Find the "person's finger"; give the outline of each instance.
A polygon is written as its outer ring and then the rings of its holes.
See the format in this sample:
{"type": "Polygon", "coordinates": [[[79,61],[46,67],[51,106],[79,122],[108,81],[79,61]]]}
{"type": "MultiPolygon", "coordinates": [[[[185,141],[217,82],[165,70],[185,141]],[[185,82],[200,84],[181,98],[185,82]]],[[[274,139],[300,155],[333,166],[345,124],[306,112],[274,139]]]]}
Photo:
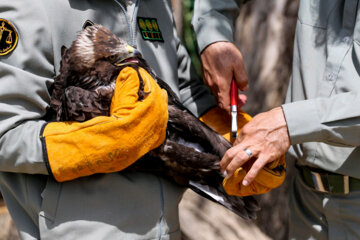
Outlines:
{"type": "Polygon", "coordinates": [[[248,153],[244,150],[247,149],[243,146],[238,146],[232,148],[238,150],[235,152],[230,152],[230,162],[228,158],[226,158],[221,166],[222,166],[222,169],[225,169],[224,172],[226,171],[228,177],[232,176],[235,171],[253,157],[255,155],[250,149],[251,154],[248,153]]]}
{"type": "Polygon", "coordinates": [[[238,108],[240,108],[245,105],[245,104],[247,101],[247,96],[243,94],[238,94],[238,108]]]}
{"type": "Polygon", "coordinates": [[[230,89],[229,85],[224,82],[225,80],[225,78],[221,84],[220,82],[220,86],[217,93],[218,106],[223,109],[230,114],[230,89]]]}
{"type": "Polygon", "coordinates": [[[221,171],[223,172],[227,169],[226,168],[230,162],[231,162],[235,155],[237,151],[235,147],[231,147],[233,148],[228,149],[225,153],[219,164],[220,166],[221,171]]]}
{"type": "Polygon", "coordinates": [[[260,170],[265,166],[268,161],[268,158],[262,157],[260,157],[255,161],[246,175],[243,180],[242,185],[247,186],[253,182],[258,174],[259,174],[260,170]]]}
{"type": "Polygon", "coordinates": [[[211,91],[217,102],[217,104],[220,108],[224,110],[229,114],[230,114],[230,97],[222,91],[214,81],[209,81],[208,87],[209,86],[211,91]]]}
{"type": "Polygon", "coordinates": [[[237,85],[241,91],[247,91],[249,87],[248,82],[248,76],[245,69],[244,62],[242,61],[238,61],[236,67],[234,67],[234,74],[235,80],[237,84],[237,85]]]}
{"type": "Polygon", "coordinates": [[[202,72],[203,80],[205,83],[210,89],[214,95],[218,92],[217,88],[216,81],[214,81],[215,76],[208,70],[205,69],[205,67],[203,67],[202,72]]]}
{"type": "Polygon", "coordinates": [[[234,146],[226,151],[222,159],[219,164],[220,164],[221,171],[223,171],[224,172],[230,163],[234,160],[235,156],[241,152],[244,147],[240,145],[236,145],[238,146],[234,146]]]}

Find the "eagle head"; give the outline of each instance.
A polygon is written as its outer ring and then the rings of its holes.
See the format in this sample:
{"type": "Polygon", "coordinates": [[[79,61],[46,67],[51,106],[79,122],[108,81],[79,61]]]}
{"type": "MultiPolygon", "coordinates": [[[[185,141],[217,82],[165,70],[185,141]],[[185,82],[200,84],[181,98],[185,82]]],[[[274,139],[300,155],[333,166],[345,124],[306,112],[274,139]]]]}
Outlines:
{"type": "Polygon", "coordinates": [[[141,58],[141,54],[138,50],[131,46],[124,40],[118,37],[102,25],[95,24],[84,29],[78,36],[69,49],[72,57],[70,59],[72,67],[78,70],[78,72],[82,72],[94,68],[99,61],[106,61],[116,66],[121,66],[133,63],[137,63],[137,59],[141,58]]]}

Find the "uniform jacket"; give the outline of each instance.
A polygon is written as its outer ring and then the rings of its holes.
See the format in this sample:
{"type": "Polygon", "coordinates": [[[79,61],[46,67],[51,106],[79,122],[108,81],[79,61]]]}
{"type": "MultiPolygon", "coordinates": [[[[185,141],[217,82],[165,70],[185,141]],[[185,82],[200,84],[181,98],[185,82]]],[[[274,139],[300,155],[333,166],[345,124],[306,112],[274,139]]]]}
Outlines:
{"type": "Polygon", "coordinates": [[[283,106],[292,145],[291,154],[297,158],[300,165],[307,165],[350,176],[360,178],[360,87],[360,20],[359,1],[341,0],[330,1],[326,0],[312,1],[302,0],[300,4],[295,39],[292,76],[290,82],[286,102],[283,106]]]}
{"type": "MultiPolygon", "coordinates": [[[[0,4],[0,35],[2,22],[9,21],[17,32],[18,41],[13,51],[0,57],[0,188],[22,239],[170,239],[180,239],[177,205],[184,190],[161,178],[151,174],[122,172],[109,174],[99,174],[62,183],[58,183],[48,175],[44,162],[40,139],[41,128],[48,119],[45,119],[50,99],[49,89],[53,81],[53,77],[59,73],[60,51],[62,45],[69,47],[84,24],[92,22],[103,25],[139,49],[158,75],[168,83],[183,102],[195,115],[199,116],[215,105],[214,99],[193,70],[188,55],[176,35],[170,1],[146,0],[138,1],[138,7],[134,6],[136,1],[94,0],[35,0],[30,2],[23,0],[2,0],[0,4]],[[146,20],[154,20],[156,24],[150,29],[144,29],[156,34],[145,35],[138,23],[139,18],[146,20]]],[[[211,32],[211,38],[200,33],[201,50],[209,43],[222,40],[232,41],[232,35],[216,28],[210,30],[211,24],[206,29],[207,18],[216,16],[231,31],[231,22],[225,17],[238,9],[234,1],[198,1],[193,24],[202,31],[211,32]],[[226,8],[231,3],[231,9],[226,8]]],[[[4,50],[13,44],[8,41],[9,32],[4,31],[0,37],[0,45],[4,50]]],[[[16,41],[16,35],[12,35],[12,41],[16,41]]]]}

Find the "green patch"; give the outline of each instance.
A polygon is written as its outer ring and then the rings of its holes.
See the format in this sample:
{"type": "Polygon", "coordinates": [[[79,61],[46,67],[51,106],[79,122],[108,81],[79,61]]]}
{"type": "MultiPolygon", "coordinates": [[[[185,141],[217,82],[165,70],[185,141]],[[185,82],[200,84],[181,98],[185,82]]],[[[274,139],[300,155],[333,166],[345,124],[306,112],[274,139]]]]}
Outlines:
{"type": "Polygon", "coordinates": [[[14,50],[17,45],[18,41],[18,34],[14,26],[9,21],[0,18],[0,56],[4,56],[10,53],[14,50]]]}
{"type": "Polygon", "coordinates": [[[144,40],[164,42],[161,31],[158,24],[157,19],[153,18],[150,18],[138,17],[137,20],[138,25],[141,35],[144,40]]]}

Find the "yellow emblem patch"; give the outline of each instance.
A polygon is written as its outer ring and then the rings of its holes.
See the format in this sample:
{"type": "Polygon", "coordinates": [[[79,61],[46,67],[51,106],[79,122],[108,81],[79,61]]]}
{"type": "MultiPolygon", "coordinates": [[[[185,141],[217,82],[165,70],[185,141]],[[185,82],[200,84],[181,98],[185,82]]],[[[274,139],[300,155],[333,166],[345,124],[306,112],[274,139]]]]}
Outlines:
{"type": "Polygon", "coordinates": [[[10,53],[14,50],[17,45],[18,41],[18,34],[14,26],[8,21],[0,18],[0,56],[2,56],[6,55],[10,53]]]}

